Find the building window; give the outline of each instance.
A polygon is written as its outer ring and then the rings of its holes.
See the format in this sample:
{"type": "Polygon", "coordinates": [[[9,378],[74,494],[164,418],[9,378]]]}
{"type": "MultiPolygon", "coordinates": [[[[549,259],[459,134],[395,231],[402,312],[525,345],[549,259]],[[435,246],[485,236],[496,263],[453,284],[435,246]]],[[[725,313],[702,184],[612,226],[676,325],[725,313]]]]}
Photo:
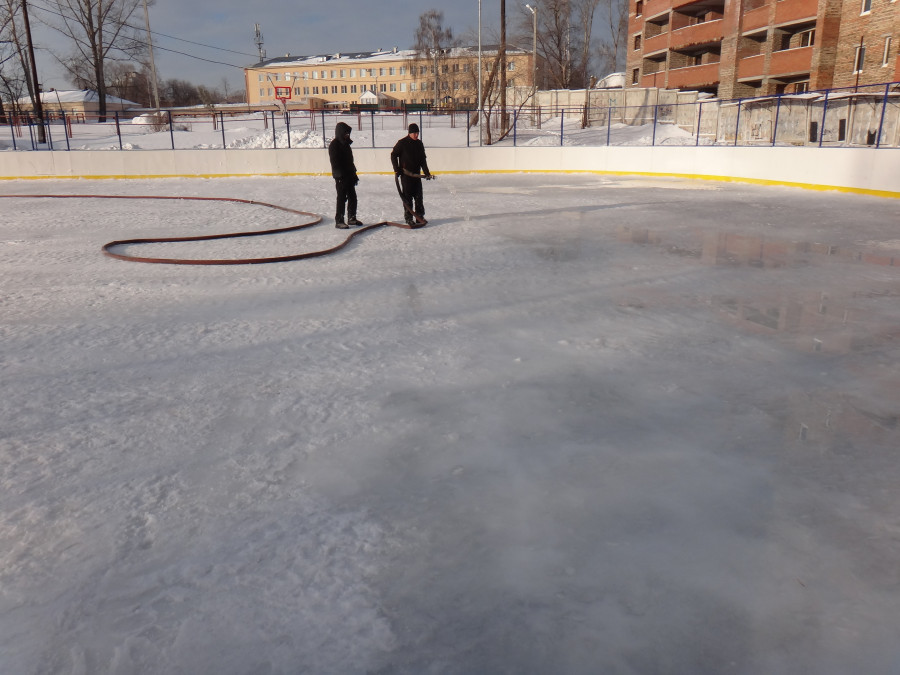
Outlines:
{"type": "Polygon", "coordinates": [[[295,87],[293,91],[294,95],[299,96],[301,95],[301,91],[300,87],[295,87]]]}
{"type": "Polygon", "coordinates": [[[348,90],[347,85],[341,85],[341,93],[344,94],[348,93],[348,90]]]}
{"type": "Polygon", "coordinates": [[[809,47],[814,45],[815,33],[815,29],[811,29],[803,31],[799,34],[799,47],[809,47]]]}
{"type": "Polygon", "coordinates": [[[401,66],[399,72],[400,75],[402,76],[406,74],[406,66],[401,66]]]}
{"type": "Polygon", "coordinates": [[[387,89],[387,85],[385,84],[380,84],[379,87],[380,92],[382,93],[386,93],[387,89]]]}
{"type": "Polygon", "coordinates": [[[356,94],[357,93],[358,93],[357,89],[357,85],[351,85],[350,88],[350,93],[356,94]]]}
{"type": "Polygon", "coordinates": [[[863,71],[865,56],[865,47],[862,43],[856,47],[855,53],[854,66],[853,73],[860,73],[863,71]]]}
{"type": "Polygon", "coordinates": [[[264,88],[260,88],[259,90],[259,94],[260,98],[264,97],[265,95],[264,91],[265,92],[264,88]]]}
{"type": "Polygon", "coordinates": [[[417,83],[413,82],[411,83],[410,84],[410,91],[413,92],[417,91],[417,83]]]}
{"type": "Polygon", "coordinates": [[[303,87],[303,94],[308,96],[310,92],[310,88],[307,86],[305,87],[303,87]]]}
{"type": "Polygon", "coordinates": [[[401,82],[400,85],[400,92],[406,92],[406,84],[405,82],[401,82]]]}
{"type": "Polygon", "coordinates": [[[872,0],[862,0],[862,5],[861,14],[865,14],[870,12],[872,7],[872,0]]]}
{"type": "Polygon", "coordinates": [[[641,16],[642,14],[643,5],[643,1],[641,0],[637,0],[635,4],[635,15],[637,16],[641,16]]]}
{"type": "Polygon", "coordinates": [[[395,76],[396,74],[396,67],[390,67],[389,72],[389,73],[391,76],[395,76]]]}
{"type": "Polygon", "coordinates": [[[260,73],[259,75],[258,73],[258,81],[263,82],[264,80],[264,75],[260,73]]]}
{"type": "Polygon", "coordinates": [[[380,68],[379,71],[379,76],[384,76],[386,73],[385,68],[380,68]]]}
{"type": "Polygon", "coordinates": [[[319,74],[318,71],[313,71],[312,76],[313,74],[313,79],[317,79],[319,78],[319,74]]]}
{"type": "Polygon", "coordinates": [[[639,80],[639,69],[635,68],[632,72],[632,84],[638,84],[639,80]]]}
{"type": "Polygon", "coordinates": [[[809,91],[809,81],[803,81],[801,82],[796,82],[793,87],[794,93],[803,93],[809,91]]]}
{"type": "Polygon", "coordinates": [[[514,71],[516,65],[514,61],[510,61],[508,65],[508,71],[514,71]]]}
{"type": "Polygon", "coordinates": [[[319,91],[319,89],[316,85],[314,88],[313,86],[313,95],[318,95],[319,91]]]}
{"type": "Polygon", "coordinates": [[[396,92],[397,90],[397,83],[393,82],[391,83],[390,84],[390,91],[392,92],[396,92]]]}
{"type": "Polygon", "coordinates": [[[320,72],[320,79],[326,79],[326,71],[322,70],[320,72]]]}
{"type": "Polygon", "coordinates": [[[641,46],[641,35],[639,34],[635,34],[633,40],[633,48],[635,51],[640,50],[641,46]]]}
{"type": "Polygon", "coordinates": [[[344,69],[340,69],[340,76],[341,78],[345,78],[346,76],[346,70],[344,69]]]}
{"type": "Polygon", "coordinates": [[[882,67],[887,67],[889,64],[889,59],[891,43],[892,39],[891,36],[886,36],[885,39],[883,55],[882,63],[882,67]]]}

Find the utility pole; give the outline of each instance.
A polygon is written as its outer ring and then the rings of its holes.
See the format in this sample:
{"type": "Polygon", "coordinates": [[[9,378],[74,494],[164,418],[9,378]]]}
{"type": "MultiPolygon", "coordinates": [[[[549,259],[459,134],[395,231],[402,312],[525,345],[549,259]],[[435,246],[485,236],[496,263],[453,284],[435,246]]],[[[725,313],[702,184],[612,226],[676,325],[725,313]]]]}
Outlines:
{"type": "Polygon", "coordinates": [[[256,23],[255,26],[255,42],[257,46],[258,50],[259,61],[261,62],[265,61],[266,57],[266,53],[263,47],[263,36],[260,28],[260,24],[256,23]]]}
{"type": "Polygon", "coordinates": [[[31,31],[27,8],[27,0],[22,0],[23,20],[26,34],[28,54],[31,65],[32,87],[32,96],[33,108],[38,121],[38,143],[46,143],[43,110],[40,88],[34,53],[31,31]]]}

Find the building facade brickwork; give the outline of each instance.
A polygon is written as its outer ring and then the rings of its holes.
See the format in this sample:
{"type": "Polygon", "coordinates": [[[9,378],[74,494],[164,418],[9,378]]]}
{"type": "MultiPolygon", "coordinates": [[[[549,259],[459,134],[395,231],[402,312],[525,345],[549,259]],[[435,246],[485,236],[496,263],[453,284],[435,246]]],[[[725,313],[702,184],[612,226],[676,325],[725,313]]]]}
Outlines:
{"type": "Polygon", "coordinates": [[[900,79],[900,0],[630,0],[626,86],[697,90],[726,98],[750,97],[896,81],[900,79]]]}
{"type": "MultiPolygon", "coordinates": [[[[386,51],[309,56],[286,56],[263,61],[245,69],[247,103],[251,105],[270,105],[278,103],[278,94],[288,94],[290,105],[309,108],[330,107],[348,108],[354,105],[376,104],[382,107],[401,107],[409,104],[448,107],[474,107],[477,96],[478,53],[476,49],[462,47],[449,49],[436,60],[422,58],[413,50],[394,49],[386,51]]],[[[535,70],[532,52],[510,46],[506,48],[507,82],[510,87],[531,87],[535,70]]],[[[497,47],[482,48],[483,89],[490,80],[496,59],[497,47]]]]}

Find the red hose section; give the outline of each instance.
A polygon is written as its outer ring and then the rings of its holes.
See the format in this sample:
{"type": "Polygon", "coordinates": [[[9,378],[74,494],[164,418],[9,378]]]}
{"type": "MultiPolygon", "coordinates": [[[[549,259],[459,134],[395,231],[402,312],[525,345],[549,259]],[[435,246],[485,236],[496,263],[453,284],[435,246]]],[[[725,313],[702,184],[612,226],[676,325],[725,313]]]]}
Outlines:
{"type": "Polygon", "coordinates": [[[353,238],[362,233],[386,225],[410,229],[415,227],[402,223],[384,221],[356,229],[341,243],[328,249],[284,256],[260,258],[232,259],[199,259],[153,258],[127,255],[113,252],[112,250],[116,246],[196,241],[256,236],[294,231],[315,225],[321,222],[322,218],[318,215],[264,202],[236,198],[183,196],[117,195],[84,194],[74,195],[22,194],[18,195],[0,195],[0,198],[43,198],[66,199],[145,199],[211,201],[238,203],[266,207],[313,218],[311,221],[288,227],[265,230],[183,237],[126,239],[109,242],[102,247],[103,253],[110,257],[126,261],[161,264],[200,265],[226,265],[259,264],[291,261],[322,256],[338,251],[348,245],[353,238]]]}

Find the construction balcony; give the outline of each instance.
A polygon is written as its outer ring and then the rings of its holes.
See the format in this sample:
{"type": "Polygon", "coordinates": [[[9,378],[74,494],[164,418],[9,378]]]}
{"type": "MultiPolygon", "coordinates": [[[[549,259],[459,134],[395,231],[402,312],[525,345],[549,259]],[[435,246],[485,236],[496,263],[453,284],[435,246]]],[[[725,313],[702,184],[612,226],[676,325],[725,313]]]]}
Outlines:
{"type": "Polygon", "coordinates": [[[668,70],[668,79],[666,85],[669,89],[687,89],[695,87],[712,86],[719,84],[719,63],[711,63],[702,65],[690,66],[668,70]]]}
{"type": "Polygon", "coordinates": [[[813,47],[809,46],[772,52],[768,76],[773,77],[784,75],[790,75],[802,73],[807,73],[811,71],[813,47]]]}
{"type": "Polygon", "coordinates": [[[738,63],[738,69],[737,76],[738,80],[750,78],[761,78],[764,72],[765,60],[765,54],[761,54],[742,58],[738,63]]]}
{"type": "Polygon", "coordinates": [[[688,26],[674,30],[670,33],[671,37],[669,43],[669,49],[680,49],[685,47],[708,44],[720,43],[724,37],[722,20],[714,20],[688,26]]]}
{"type": "Polygon", "coordinates": [[[669,32],[664,32],[664,33],[648,38],[644,38],[643,49],[643,53],[646,54],[653,53],[658,51],[668,49],[669,32]]]}
{"type": "Polygon", "coordinates": [[[745,12],[742,18],[741,28],[744,33],[753,32],[768,26],[769,22],[769,7],[765,5],[761,7],[745,12]]]}
{"type": "Polygon", "coordinates": [[[789,2],[778,2],[776,6],[775,20],[774,22],[776,26],[789,23],[794,23],[804,21],[815,21],[818,13],[818,4],[817,0],[792,0],[789,2]]]}

